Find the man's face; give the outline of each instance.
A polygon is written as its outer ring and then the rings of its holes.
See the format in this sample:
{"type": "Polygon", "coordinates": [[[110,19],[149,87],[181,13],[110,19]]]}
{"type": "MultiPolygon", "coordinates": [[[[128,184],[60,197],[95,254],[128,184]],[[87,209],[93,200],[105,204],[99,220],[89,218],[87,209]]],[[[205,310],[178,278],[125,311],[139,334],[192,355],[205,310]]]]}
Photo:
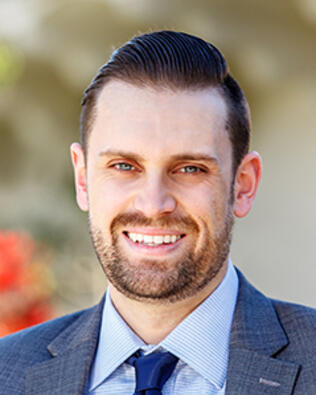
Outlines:
{"type": "Polygon", "coordinates": [[[226,128],[227,111],[225,102],[216,89],[177,91],[139,87],[113,80],[105,86],[98,100],[96,117],[89,140],[87,168],[87,184],[91,235],[96,252],[111,285],[126,296],[137,300],[173,302],[193,296],[207,287],[211,287],[226,266],[233,220],[233,211],[231,199],[232,179],[232,149],[226,128]]]}

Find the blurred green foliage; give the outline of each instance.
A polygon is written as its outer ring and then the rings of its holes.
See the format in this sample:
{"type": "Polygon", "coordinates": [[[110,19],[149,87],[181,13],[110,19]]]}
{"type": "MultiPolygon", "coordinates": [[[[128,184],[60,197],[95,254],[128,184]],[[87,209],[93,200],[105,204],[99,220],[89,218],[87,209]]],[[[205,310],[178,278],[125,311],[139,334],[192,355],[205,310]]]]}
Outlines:
{"type": "Polygon", "coordinates": [[[22,74],[23,64],[21,56],[8,45],[7,46],[4,42],[0,42],[0,86],[7,85],[11,85],[15,83],[22,74]]]}

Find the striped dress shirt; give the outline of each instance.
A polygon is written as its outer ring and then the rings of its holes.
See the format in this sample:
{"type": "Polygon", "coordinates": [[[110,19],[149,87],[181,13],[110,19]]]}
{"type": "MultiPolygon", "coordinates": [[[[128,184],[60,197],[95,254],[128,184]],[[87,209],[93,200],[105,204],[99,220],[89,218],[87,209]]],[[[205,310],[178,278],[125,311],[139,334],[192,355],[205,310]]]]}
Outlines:
{"type": "Polygon", "coordinates": [[[182,395],[186,394],[195,395],[224,395],[225,391],[229,346],[230,333],[238,291],[238,278],[234,268],[229,260],[228,270],[222,282],[210,296],[189,315],[158,345],[146,345],[128,326],[114,308],[108,290],[104,307],[98,345],[89,380],[86,384],[85,395],[133,395],[135,387],[135,368],[123,362],[140,348],[145,355],[151,352],[168,351],[177,356],[179,360],[173,373],[162,389],[163,395],[182,395]]]}

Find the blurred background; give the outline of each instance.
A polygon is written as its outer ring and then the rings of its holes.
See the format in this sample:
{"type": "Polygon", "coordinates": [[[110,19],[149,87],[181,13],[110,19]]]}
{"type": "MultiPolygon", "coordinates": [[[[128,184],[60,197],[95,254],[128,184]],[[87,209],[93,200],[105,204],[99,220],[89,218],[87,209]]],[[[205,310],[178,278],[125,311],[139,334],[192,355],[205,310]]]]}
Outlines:
{"type": "MultiPolygon", "coordinates": [[[[0,246],[0,275],[7,272],[18,257],[37,270],[29,284],[41,285],[37,297],[49,305],[43,317],[61,314],[91,305],[101,297],[106,285],[104,277],[90,244],[86,215],[76,207],[69,149],[71,142],[79,140],[80,101],[83,92],[101,65],[106,62],[112,51],[137,33],[160,29],[173,29],[198,35],[219,47],[227,59],[232,74],[240,83],[248,99],[252,112],[253,127],[252,148],[260,152],[264,161],[263,180],[252,212],[245,219],[236,221],[232,252],[233,261],[253,283],[268,295],[316,307],[315,275],[316,271],[315,233],[316,159],[315,115],[316,109],[316,0],[259,1],[249,0],[194,0],[11,0],[0,0],[0,166],[0,246]],[[32,252],[21,258],[21,251],[26,251],[24,242],[33,246],[32,252]]],[[[2,306],[15,306],[13,293],[23,295],[21,281],[9,283],[0,287],[2,306]]]]}

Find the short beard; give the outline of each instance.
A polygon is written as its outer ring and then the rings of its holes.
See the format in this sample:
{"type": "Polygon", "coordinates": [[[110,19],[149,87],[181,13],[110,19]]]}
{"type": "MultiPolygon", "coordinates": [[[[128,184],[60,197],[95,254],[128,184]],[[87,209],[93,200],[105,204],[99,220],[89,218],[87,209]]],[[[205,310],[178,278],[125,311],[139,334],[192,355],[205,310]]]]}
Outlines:
{"type": "Polygon", "coordinates": [[[192,234],[198,235],[201,231],[195,221],[188,217],[178,218],[165,218],[154,222],[137,214],[122,214],[114,219],[111,226],[112,243],[108,243],[104,238],[101,230],[93,226],[91,219],[89,220],[91,237],[96,254],[107,277],[111,284],[120,292],[131,299],[151,303],[174,303],[193,296],[207,286],[218,274],[228,257],[234,220],[231,211],[226,217],[222,228],[217,235],[211,236],[205,222],[202,222],[204,237],[198,250],[194,252],[194,247],[184,252],[184,256],[171,267],[167,260],[143,259],[140,265],[136,266],[121,252],[118,243],[118,229],[122,229],[122,226],[153,226],[185,230],[192,234]]]}

